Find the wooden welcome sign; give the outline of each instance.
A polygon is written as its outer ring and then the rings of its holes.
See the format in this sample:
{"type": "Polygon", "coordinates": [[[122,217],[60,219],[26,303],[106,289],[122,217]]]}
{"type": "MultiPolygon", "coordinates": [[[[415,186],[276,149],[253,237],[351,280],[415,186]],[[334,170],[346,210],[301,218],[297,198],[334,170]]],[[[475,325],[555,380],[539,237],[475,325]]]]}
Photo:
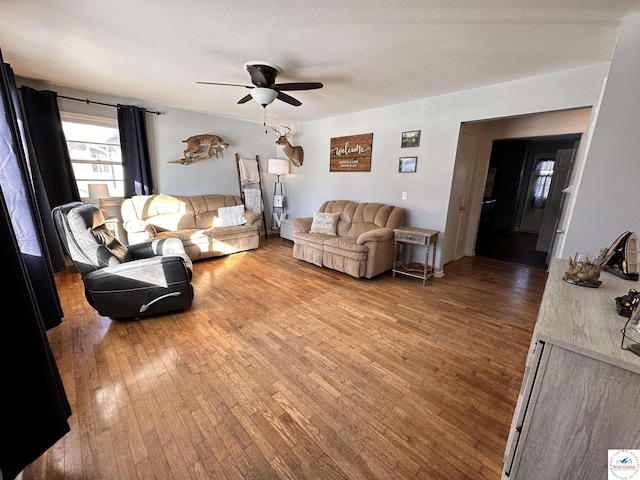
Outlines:
{"type": "Polygon", "coordinates": [[[331,138],[330,143],[330,172],[353,171],[370,171],[371,167],[372,145],[373,133],[364,134],[341,137],[331,138]]]}

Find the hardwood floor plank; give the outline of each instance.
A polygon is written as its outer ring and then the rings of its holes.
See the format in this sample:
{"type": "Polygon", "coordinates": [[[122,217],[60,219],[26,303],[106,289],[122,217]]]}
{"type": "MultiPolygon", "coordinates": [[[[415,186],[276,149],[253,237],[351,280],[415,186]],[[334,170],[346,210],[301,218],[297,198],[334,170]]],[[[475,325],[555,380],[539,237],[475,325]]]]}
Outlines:
{"type": "Polygon", "coordinates": [[[82,281],[72,268],[55,276],[65,316],[63,323],[47,333],[72,407],[71,432],[25,470],[23,479],[252,479],[499,479],[506,438],[519,390],[530,340],[546,277],[545,270],[488,259],[467,257],[445,266],[445,276],[426,283],[385,273],[373,279],[357,279],[292,258],[291,243],[269,238],[256,250],[194,263],[194,301],[190,310],[136,321],[116,321],[98,316],[84,299],[82,281]]]}

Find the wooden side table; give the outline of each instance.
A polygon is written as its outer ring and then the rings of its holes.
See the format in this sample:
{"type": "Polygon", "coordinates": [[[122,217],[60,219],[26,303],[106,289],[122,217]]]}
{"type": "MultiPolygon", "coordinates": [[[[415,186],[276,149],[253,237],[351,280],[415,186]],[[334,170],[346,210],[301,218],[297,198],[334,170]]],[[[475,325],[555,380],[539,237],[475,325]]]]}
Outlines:
{"type": "Polygon", "coordinates": [[[394,279],[397,274],[406,275],[423,280],[423,286],[426,285],[426,280],[430,278],[434,275],[435,253],[439,231],[434,230],[410,227],[394,228],[395,256],[394,268],[392,269],[394,279]],[[411,245],[420,245],[425,247],[425,260],[424,264],[414,263],[409,262],[410,257],[411,245]]]}
{"type": "Polygon", "coordinates": [[[119,219],[116,217],[109,217],[105,219],[105,225],[109,230],[113,232],[116,239],[120,240],[119,223],[119,219]]]}

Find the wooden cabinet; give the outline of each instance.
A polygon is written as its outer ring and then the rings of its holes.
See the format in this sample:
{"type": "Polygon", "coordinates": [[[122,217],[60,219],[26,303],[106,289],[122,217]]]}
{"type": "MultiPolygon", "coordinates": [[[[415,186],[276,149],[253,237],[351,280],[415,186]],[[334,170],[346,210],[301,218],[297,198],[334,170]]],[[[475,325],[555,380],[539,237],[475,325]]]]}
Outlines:
{"type": "Polygon", "coordinates": [[[595,289],[571,285],[561,280],[567,265],[566,260],[554,259],[550,270],[531,344],[521,389],[511,426],[504,458],[503,479],[602,479],[608,476],[608,449],[640,449],[640,357],[621,347],[621,331],[627,319],[617,314],[614,298],[625,294],[632,288],[639,288],[638,283],[624,280],[606,272],[601,273],[602,286],[595,289]]]}

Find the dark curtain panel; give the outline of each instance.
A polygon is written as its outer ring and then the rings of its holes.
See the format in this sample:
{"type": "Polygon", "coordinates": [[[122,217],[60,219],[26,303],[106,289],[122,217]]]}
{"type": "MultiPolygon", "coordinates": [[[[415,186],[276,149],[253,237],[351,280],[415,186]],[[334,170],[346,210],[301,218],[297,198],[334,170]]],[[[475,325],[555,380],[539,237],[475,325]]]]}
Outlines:
{"type": "Polygon", "coordinates": [[[43,301],[39,295],[56,291],[54,282],[50,284],[48,290],[35,287],[47,279],[53,282],[52,275],[40,272],[36,281],[32,283],[32,271],[46,268],[40,224],[34,214],[37,210],[17,117],[12,95],[15,85],[10,67],[3,63],[0,52],[0,248],[2,252],[4,281],[3,292],[7,310],[0,322],[0,383],[2,391],[2,406],[0,410],[0,469],[5,479],[12,479],[30,463],[52,446],[70,430],[68,421],[71,411],[46,333],[45,318],[51,323],[60,322],[61,312],[45,311],[57,302],[43,301]]]}
{"type": "Polygon", "coordinates": [[[44,182],[47,197],[51,208],[63,204],[74,201],[81,201],[70,159],[60,117],[57,101],[57,93],[52,91],[38,91],[24,85],[21,89],[25,120],[41,176],[44,182]]]}
{"type": "Polygon", "coordinates": [[[153,194],[154,192],[145,118],[146,110],[135,106],[118,105],[118,121],[124,173],[124,197],[153,194]]]}
{"type": "Polygon", "coordinates": [[[22,123],[17,90],[12,70],[8,65],[4,70],[6,88],[10,100],[6,109],[16,124],[17,144],[13,155],[2,159],[2,170],[0,182],[4,189],[4,198],[11,212],[13,224],[32,287],[38,300],[41,315],[46,329],[52,328],[60,324],[63,314],[54,280],[54,267],[51,252],[54,252],[59,272],[65,268],[64,257],[53,223],[48,202],[44,194],[37,164],[30,164],[25,146],[28,144],[24,129],[18,129],[22,123]]]}
{"type": "Polygon", "coordinates": [[[67,148],[57,103],[57,93],[52,91],[39,91],[25,86],[21,87],[22,107],[27,141],[26,148],[39,210],[42,214],[40,218],[48,241],[47,249],[54,271],[62,271],[65,267],[63,250],[58,240],[51,216],[52,207],[73,201],[81,201],[67,148]]]}

